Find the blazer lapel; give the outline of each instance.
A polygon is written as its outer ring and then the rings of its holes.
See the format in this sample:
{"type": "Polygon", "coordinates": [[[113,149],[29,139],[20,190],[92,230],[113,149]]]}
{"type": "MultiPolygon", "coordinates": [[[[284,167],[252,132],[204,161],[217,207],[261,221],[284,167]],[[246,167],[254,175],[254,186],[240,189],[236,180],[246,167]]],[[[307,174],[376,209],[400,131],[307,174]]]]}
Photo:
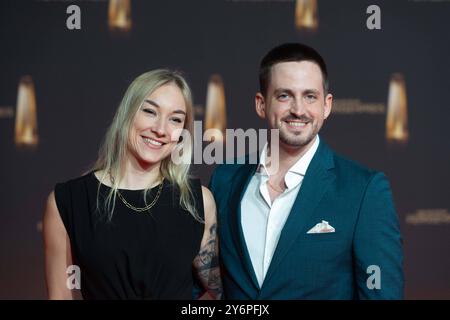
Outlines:
{"type": "Polygon", "coordinates": [[[335,179],[335,175],[332,169],[334,164],[332,151],[321,141],[319,147],[308,168],[303,181],[298,195],[293,205],[287,220],[282,231],[267,274],[263,283],[263,288],[270,279],[285,255],[286,255],[299,235],[306,232],[308,218],[312,215],[331,182],[335,179]]]}
{"type": "Polygon", "coordinates": [[[248,251],[246,244],[241,222],[241,202],[248,185],[256,170],[257,166],[256,164],[244,164],[239,170],[234,181],[231,189],[232,193],[230,197],[230,206],[231,218],[230,222],[231,228],[231,232],[234,238],[235,245],[239,253],[240,257],[245,269],[250,277],[254,286],[259,290],[259,286],[248,251]]]}

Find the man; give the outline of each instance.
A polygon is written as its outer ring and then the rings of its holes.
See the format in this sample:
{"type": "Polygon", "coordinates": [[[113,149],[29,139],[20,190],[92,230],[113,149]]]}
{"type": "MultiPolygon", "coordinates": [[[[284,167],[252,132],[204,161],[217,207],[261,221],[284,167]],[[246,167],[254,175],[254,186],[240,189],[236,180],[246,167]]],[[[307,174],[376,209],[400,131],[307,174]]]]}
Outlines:
{"type": "Polygon", "coordinates": [[[263,150],[257,164],[219,165],[212,176],[210,186],[217,202],[221,259],[225,299],[401,299],[403,295],[402,247],[398,221],[388,181],[382,173],[367,169],[338,155],[318,137],[318,133],[332,109],[332,95],[328,93],[328,77],[325,62],[315,50],[302,44],[290,43],[273,48],[263,59],[260,66],[260,92],[255,96],[256,114],[267,121],[269,129],[279,129],[279,159],[272,159],[268,144],[263,150]],[[278,161],[278,171],[270,170],[269,161],[278,161]]]}

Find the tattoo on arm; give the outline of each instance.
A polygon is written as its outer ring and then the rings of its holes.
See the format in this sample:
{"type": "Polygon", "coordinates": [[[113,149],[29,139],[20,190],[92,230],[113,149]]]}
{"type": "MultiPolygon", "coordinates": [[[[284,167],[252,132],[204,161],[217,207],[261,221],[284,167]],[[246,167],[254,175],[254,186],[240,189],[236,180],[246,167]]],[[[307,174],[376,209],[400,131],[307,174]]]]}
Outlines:
{"type": "Polygon", "coordinates": [[[222,286],[220,273],[218,253],[217,230],[217,224],[215,223],[209,228],[207,241],[202,246],[199,253],[194,260],[194,266],[198,277],[202,285],[213,298],[217,299],[221,299],[222,295],[222,286]]]}

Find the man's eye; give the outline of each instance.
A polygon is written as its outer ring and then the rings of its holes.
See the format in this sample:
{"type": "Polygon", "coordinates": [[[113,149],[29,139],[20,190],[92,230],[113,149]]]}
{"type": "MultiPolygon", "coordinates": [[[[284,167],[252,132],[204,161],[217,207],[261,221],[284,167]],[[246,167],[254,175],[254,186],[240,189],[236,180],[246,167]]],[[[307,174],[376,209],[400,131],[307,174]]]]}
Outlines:
{"type": "Polygon", "coordinates": [[[312,94],[310,94],[306,96],[306,99],[309,101],[314,101],[316,98],[316,96],[312,94]]]}
{"type": "Polygon", "coordinates": [[[278,99],[283,100],[288,98],[288,95],[286,94],[280,94],[279,96],[278,94],[278,99]]]}

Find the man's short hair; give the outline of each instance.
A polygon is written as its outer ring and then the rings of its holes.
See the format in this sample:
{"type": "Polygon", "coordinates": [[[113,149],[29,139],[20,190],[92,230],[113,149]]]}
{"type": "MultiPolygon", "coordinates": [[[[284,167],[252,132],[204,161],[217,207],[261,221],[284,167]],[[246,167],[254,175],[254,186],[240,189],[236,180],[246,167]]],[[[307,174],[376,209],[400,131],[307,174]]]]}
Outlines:
{"type": "Polygon", "coordinates": [[[318,65],[321,71],[323,80],[324,95],[328,94],[328,77],[327,68],[324,60],[316,50],[306,45],[299,43],[285,43],[270,50],[264,57],[261,62],[259,72],[259,77],[260,91],[265,98],[270,78],[270,73],[272,66],[278,63],[296,61],[294,62],[309,61],[315,63],[318,65]]]}

